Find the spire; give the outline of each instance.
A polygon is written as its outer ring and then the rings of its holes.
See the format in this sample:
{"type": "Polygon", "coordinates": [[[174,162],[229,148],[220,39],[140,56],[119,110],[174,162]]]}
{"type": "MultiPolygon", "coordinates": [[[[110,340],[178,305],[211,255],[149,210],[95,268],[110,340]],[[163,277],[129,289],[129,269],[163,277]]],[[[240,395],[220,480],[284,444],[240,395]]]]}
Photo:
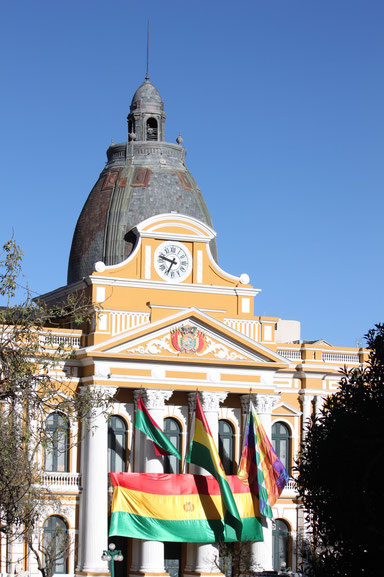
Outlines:
{"type": "Polygon", "coordinates": [[[147,43],[146,62],[146,73],[145,80],[148,81],[149,79],[149,19],[147,22],[147,43]]]}

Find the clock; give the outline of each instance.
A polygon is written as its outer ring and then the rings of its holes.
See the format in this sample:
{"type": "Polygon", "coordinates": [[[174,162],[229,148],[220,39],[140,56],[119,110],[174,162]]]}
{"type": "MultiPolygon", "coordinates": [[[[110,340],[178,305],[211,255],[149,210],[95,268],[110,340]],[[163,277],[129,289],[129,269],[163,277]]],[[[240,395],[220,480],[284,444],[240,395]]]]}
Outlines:
{"type": "Polygon", "coordinates": [[[170,282],[180,282],[186,279],[189,275],[192,269],[192,257],[188,248],[180,242],[174,241],[167,241],[162,243],[156,248],[154,258],[154,264],[157,274],[163,279],[170,282]]]}

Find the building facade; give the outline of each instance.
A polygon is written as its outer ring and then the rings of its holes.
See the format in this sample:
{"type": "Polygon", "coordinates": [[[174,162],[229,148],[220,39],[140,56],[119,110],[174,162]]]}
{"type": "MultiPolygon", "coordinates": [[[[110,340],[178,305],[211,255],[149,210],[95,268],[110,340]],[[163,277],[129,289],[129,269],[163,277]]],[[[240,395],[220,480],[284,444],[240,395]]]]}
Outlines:
{"type": "MultiPolygon", "coordinates": [[[[114,398],[108,420],[102,415],[93,418],[92,430],[83,429],[80,443],[71,445],[66,439],[76,437],[79,425],[54,412],[46,418],[46,428],[60,430],[58,447],[44,461],[42,483],[58,493],[65,507],[59,514],[53,510],[42,518],[36,541],[60,527],[70,538],[69,554],[55,560],[55,573],[61,575],[108,576],[108,564],[100,559],[108,543],[108,519],[111,497],[108,472],[204,472],[168,457],[156,457],[152,443],[134,428],[135,406],[140,393],[150,413],[185,457],[189,441],[197,391],[228,475],[236,473],[242,446],[242,435],[251,398],[278,455],[292,477],[274,508],[274,522],[263,521],[264,542],[249,544],[253,571],[298,567],[297,543],[304,530],[303,512],[295,490],[293,468],[309,416],[321,409],[324,398],[337,390],[340,366],[354,367],[367,360],[367,350],[333,347],[324,341],[302,342],[299,322],[258,315],[254,300],[260,290],[251,286],[247,273],[237,277],[219,267],[212,221],[197,184],[185,164],[186,153],[180,138],[176,144],[166,142],[164,105],[156,88],[147,79],[134,94],[129,114],[127,142],[111,145],[107,152],[107,162],[85,204],[75,230],[69,262],[67,285],[43,296],[48,305],[69,294],[84,291],[94,305],[93,321],[88,330],[47,329],[52,348],[58,344],[74,347],[75,355],[61,367],[61,377],[70,379],[75,387],[90,387],[114,398]]],[[[179,544],[123,539],[115,540],[125,559],[115,566],[119,576],[197,576],[221,574],[214,562],[217,549],[214,545],[179,544]]],[[[11,550],[3,538],[0,551],[1,574],[24,572],[36,576],[37,568],[22,542],[13,544],[11,550]]]]}

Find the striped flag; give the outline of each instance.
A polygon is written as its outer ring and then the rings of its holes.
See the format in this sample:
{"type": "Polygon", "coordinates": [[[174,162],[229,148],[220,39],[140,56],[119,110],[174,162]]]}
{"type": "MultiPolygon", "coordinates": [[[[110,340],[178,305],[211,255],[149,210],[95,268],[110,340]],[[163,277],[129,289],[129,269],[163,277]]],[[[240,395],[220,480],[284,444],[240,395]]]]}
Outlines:
{"type": "Polygon", "coordinates": [[[260,512],[263,516],[273,519],[272,508],[289,479],[289,475],[281,462],[278,458],[269,440],[262,424],[251,402],[243,449],[237,475],[244,483],[248,485],[252,493],[258,497],[260,512]]]}
{"type": "Polygon", "coordinates": [[[254,514],[258,509],[258,500],[242,482],[234,475],[228,476],[228,482],[242,520],[241,535],[237,535],[235,529],[223,522],[224,514],[223,502],[219,485],[213,476],[184,474],[136,473],[109,473],[114,488],[109,535],[159,541],[205,543],[247,541],[263,541],[263,533],[260,518],[254,514]]]}
{"type": "Polygon", "coordinates": [[[225,512],[224,519],[224,523],[229,525],[235,529],[237,534],[240,535],[241,531],[242,522],[220,458],[200,401],[198,394],[196,400],[195,429],[188,456],[187,461],[205,469],[214,476],[219,485],[225,512]]]}
{"type": "Polygon", "coordinates": [[[139,394],[135,422],[135,426],[152,440],[154,444],[155,454],[158,455],[172,455],[180,459],[182,458],[177,450],[148,412],[142,400],[141,396],[139,394]]]}

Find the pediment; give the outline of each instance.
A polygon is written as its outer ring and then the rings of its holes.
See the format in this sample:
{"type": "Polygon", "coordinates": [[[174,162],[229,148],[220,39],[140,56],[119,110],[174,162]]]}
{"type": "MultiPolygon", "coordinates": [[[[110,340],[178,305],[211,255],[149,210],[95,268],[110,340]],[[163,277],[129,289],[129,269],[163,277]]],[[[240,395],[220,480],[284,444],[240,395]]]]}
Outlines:
{"type": "Polygon", "coordinates": [[[301,416],[302,412],[288,403],[284,402],[279,402],[274,408],[273,413],[274,415],[283,416],[301,416]]]}
{"type": "Polygon", "coordinates": [[[267,347],[250,339],[216,319],[197,309],[187,309],[182,312],[161,320],[127,332],[86,350],[90,353],[101,353],[108,355],[131,358],[152,358],[157,360],[199,362],[234,363],[258,365],[263,364],[273,364],[277,366],[285,366],[290,362],[283,357],[267,347]]]}

